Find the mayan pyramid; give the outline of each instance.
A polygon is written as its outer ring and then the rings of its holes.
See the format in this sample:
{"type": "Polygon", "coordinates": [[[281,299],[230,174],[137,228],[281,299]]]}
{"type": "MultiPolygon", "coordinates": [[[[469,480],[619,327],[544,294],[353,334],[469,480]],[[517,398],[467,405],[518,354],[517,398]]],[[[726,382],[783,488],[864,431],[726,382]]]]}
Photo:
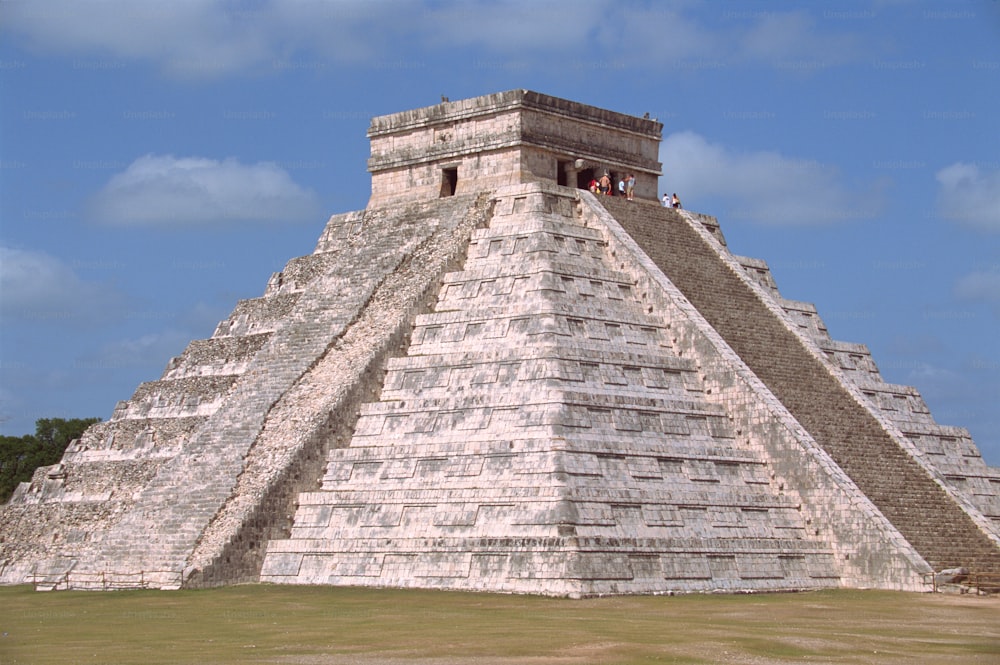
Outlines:
{"type": "Polygon", "coordinates": [[[764,261],[731,254],[715,218],[657,205],[661,123],[527,91],[516,90],[373,118],[370,128],[372,195],[366,210],[332,216],[311,255],[292,259],[257,298],[240,302],[209,339],[194,341],[164,371],[68,448],[63,459],[22,484],[0,515],[0,583],[34,583],[38,589],[179,588],[250,582],[435,588],[563,595],[807,589],[837,587],[929,590],[933,572],[955,567],[1000,574],[1000,469],[986,466],[966,429],[936,423],[915,388],[885,383],[865,346],[831,339],[815,306],[783,299],[764,261]],[[591,194],[585,185],[602,173],[636,175],[635,201],[591,194]]]}

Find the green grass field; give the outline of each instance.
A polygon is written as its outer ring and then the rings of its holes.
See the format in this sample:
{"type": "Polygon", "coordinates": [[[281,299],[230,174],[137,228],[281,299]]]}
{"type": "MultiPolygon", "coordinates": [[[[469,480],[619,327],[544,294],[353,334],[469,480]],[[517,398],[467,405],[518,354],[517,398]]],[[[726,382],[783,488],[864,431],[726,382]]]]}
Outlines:
{"type": "Polygon", "coordinates": [[[353,665],[565,665],[610,663],[1000,663],[1000,598],[880,592],[832,591],[791,594],[603,598],[579,600],[447,592],[249,585],[208,590],[38,593],[27,587],[0,587],[0,664],[226,664],[267,663],[353,665]]]}

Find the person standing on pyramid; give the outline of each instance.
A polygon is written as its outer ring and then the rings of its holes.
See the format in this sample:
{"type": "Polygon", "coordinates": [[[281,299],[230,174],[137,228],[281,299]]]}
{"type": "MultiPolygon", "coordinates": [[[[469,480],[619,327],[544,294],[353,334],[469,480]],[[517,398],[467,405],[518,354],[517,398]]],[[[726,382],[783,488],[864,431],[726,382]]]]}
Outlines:
{"type": "Polygon", "coordinates": [[[611,190],[612,186],[610,177],[608,172],[605,172],[602,176],[599,181],[599,190],[602,195],[611,195],[611,190]]]}

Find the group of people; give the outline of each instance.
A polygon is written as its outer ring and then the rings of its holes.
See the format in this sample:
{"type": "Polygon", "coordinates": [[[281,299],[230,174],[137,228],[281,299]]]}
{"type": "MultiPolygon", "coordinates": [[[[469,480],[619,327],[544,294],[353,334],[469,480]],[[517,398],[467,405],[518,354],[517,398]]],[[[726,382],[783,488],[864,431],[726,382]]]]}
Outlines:
{"type": "Polygon", "coordinates": [[[681,209],[682,207],[680,200],[676,193],[671,194],[664,193],[662,199],[662,206],[664,207],[681,209]]]}
{"type": "MultiPolygon", "coordinates": [[[[613,195],[612,186],[612,181],[609,172],[605,171],[603,175],[598,179],[591,179],[589,186],[590,191],[595,194],[605,195],[609,196],[613,195]]],[[[635,183],[635,178],[634,174],[628,174],[618,181],[618,195],[623,196],[629,201],[633,200],[635,183]]]]}
{"type": "MultiPolygon", "coordinates": [[[[613,188],[613,182],[609,172],[605,171],[599,179],[591,179],[589,185],[589,189],[592,193],[601,195],[610,196],[614,195],[613,188]]],[[[635,175],[630,173],[621,178],[618,183],[618,195],[624,197],[629,201],[633,200],[635,184],[635,175]]],[[[662,202],[663,207],[675,208],[680,209],[682,206],[679,198],[676,193],[671,194],[663,193],[662,202]]]]}

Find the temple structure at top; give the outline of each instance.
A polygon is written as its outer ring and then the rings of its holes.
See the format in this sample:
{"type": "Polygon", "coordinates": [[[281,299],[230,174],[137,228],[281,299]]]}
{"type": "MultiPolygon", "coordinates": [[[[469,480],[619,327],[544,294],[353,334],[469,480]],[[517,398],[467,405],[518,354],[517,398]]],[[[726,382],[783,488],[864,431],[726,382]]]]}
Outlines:
{"type": "Polygon", "coordinates": [[[658,159],[662,123],[520,89],[373,118],[368,133],[371,143],[371,156],[368,163],[372,178],[372,196],[368,207],[480,191],[508,185],[541,182],[581,188],[607,172],[615,183],[627,174],[635,175],[635,197],[655,201],[661,165],[658,159]]]}

